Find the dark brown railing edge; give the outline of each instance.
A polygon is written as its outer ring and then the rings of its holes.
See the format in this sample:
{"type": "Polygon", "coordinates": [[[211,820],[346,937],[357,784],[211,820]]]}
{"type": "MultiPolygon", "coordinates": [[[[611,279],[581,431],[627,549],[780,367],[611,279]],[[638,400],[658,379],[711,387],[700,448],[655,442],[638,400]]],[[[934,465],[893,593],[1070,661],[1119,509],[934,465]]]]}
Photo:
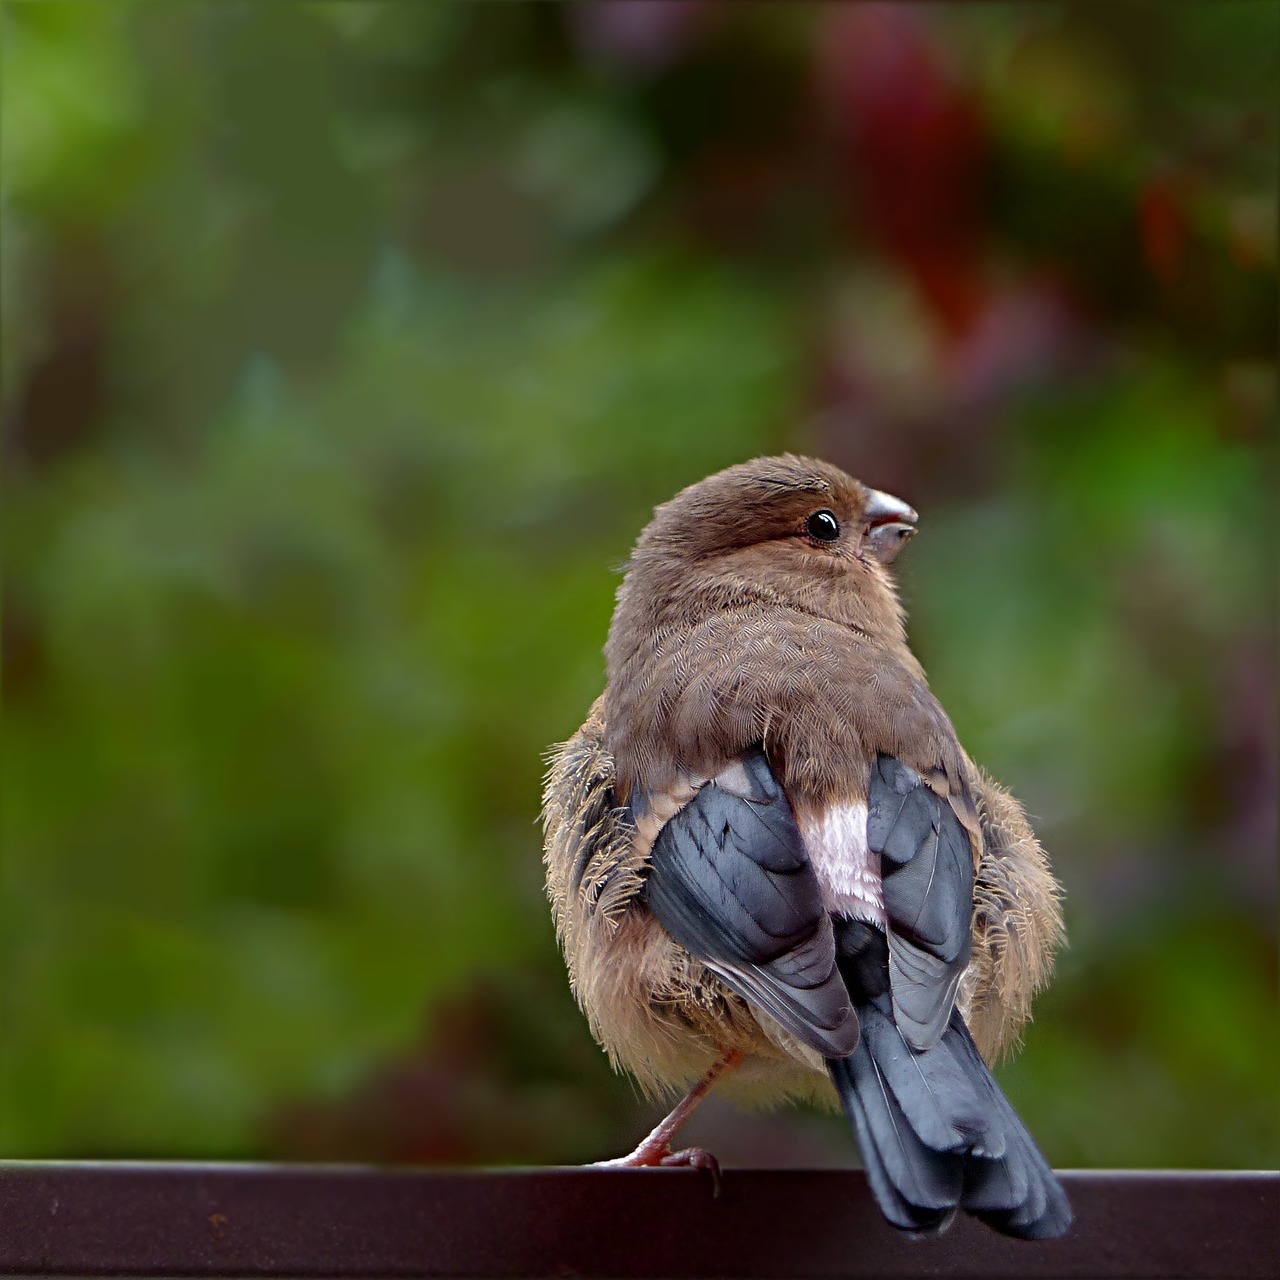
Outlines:
{"type": "Polygon", "coordinates": [[[717,1198],[706,1173],[690,1170],[503,1169],[470,1171],[227,1164],[0,1162],[0,1274],[42,1276],[309,1277],[665,1277],[900,1277],[1230,1277],[1242,1280],[1280,1275],[1280,1176],[1272,1172],[1067,1171],[1062,1175],[1076,1213],[1075,1225],[1062,1240],[1030,1243],[1005,1239],[963,1216],[941,1239],[908,1240],[883,1224],[860,1172],[727,1169],[717,1198]]]}

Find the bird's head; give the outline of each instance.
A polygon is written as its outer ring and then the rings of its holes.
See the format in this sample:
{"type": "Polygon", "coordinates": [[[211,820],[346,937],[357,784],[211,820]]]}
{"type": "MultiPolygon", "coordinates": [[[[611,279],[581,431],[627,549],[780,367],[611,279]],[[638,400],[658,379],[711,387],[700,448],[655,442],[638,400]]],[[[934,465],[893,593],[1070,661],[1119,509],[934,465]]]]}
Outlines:
{"type": "MultiPolygon", "coordinates": [[[[711,608],[739,593],[758,594],[873,633],[901,633],[901,614],[887,567],[916,530],[917,514],[906,502],[860,483],[830,463],[784,454],[738,464],[695,483],[658,508],[636,545],[627,574],[647,596],[658,595],[686,614],[701,600],[711,608]]],[[[625,582],[619,600],[625,603],[629,590],[625,582]]]]}

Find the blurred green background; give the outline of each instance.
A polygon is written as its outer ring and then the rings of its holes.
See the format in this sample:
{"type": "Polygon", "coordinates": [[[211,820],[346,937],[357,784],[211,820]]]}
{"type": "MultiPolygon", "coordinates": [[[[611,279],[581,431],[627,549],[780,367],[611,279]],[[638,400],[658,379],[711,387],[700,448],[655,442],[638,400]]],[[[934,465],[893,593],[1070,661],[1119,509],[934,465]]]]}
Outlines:
{"type": "MultiPolygon", "coordinates": [[[[1067,886],[1071,948],[1004,1083],[1055,1163],[1076,1166],[1268,1166],[1277,1164],[1275,522],[1277,122],[1275,5],[876,5],[280,3],[3,4],[4,737],[0,1152],[10,1156],[203,1156],[492,1162],[585,1160],[629,1149],[652,1112],[609,1071],[569,998],[542,893],[537,813],[543,749],[572,733],[598,689],[617,568],[654,503],[713,469],[784,447],[822,454],[922,510],[922,533],[899,563],[914,643],[970,751],[1024,798],[1067,886]]],[[[853,1162],[841,1121],[797,1112],[746,1118],[713,1105],[694,1131],[730,1161],[853,1162]]]]}

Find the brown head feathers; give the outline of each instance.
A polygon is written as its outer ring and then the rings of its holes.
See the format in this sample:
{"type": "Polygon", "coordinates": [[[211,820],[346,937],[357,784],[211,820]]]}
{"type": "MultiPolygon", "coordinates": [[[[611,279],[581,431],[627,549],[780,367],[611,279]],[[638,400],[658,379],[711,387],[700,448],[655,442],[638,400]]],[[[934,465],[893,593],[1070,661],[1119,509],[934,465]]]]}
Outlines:
{"type": "MultiPolygon", "coordinates": [[[[630,618],[643,625],[678,624],[699,612],[716,610],[727,597],[790,605],[887,640],[905,642],[902,613],[893,584],[873,541],[875,499],[887,499],[824,461],[783,454],[739,464],[693,484],[659,507],[638,540],[619,594],[613,633],[630,618]],[[637,610],[634,595],[643,597],[637,610]]],[[[915,515],[904,503],[899,510],[915,515]]]]}
{"type": "Polygon", "coordinates": [[[924,772],[957,781],[965,766],[949,722],[927,688],[922,669],[907,647],[902,610],[886,565],[916,523],[912,508],[819,460],[785,455],[750,461],[709,476],[658,507],[628,563],[606,649],[609,679],[604,715],[624,795],[637,777],[662,787],[683,771],[705,776],[746,748],[762,742],[788,793],[800,801],[859,794],[865,780],[850,775],[883,750],[924,772]]]}

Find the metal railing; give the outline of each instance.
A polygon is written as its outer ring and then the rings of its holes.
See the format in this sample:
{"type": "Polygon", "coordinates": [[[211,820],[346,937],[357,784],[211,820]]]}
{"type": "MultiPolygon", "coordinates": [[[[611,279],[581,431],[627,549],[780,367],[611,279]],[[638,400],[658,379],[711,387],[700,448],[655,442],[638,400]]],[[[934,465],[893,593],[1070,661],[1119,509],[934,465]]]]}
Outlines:
{"type": "Polygon", "coordinates": [[[860,1172],[725,1170],[719,1197],[705,1173],[689,1170],[603,1170],[571,1168],[469,1171],[218,1164],[0,1162],[0,1274],[39,1276],[300,1277],[720,1277],[821,1278],[843,1276],[914,1277],[1275,1277],[1280,1274],[1280,1174],[1231,1172],[1068,1172],[1063,1175],[1077,1218],[1071,1232],[1060,1241],[1029,1243],[1003,1238],[964,1216],[940,1239],[908,1240],[883,1223],[860,1172]]]}

